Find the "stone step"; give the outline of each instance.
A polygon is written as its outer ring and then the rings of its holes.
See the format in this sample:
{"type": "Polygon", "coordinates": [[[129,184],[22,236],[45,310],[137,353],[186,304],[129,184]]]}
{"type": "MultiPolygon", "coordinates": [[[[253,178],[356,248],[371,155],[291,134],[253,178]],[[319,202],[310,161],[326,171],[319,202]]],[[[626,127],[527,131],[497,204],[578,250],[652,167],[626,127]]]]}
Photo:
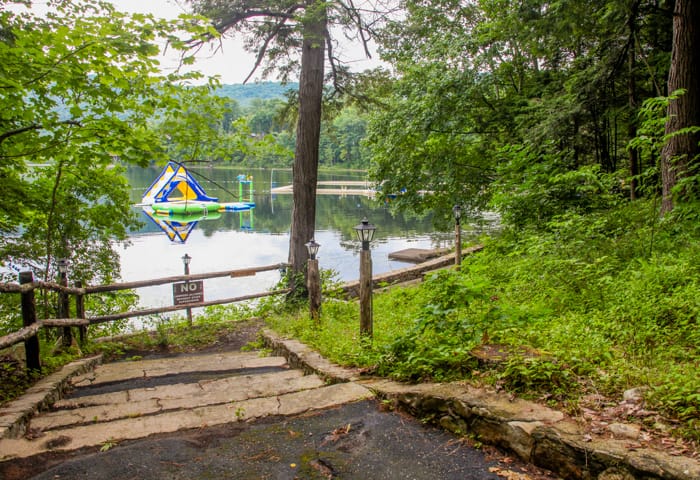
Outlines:
{"type": "Polygon", "coordinates": [[[157,377],[196,372],[206,372],[229,371],[247,368],[282,367],[286,366],[286,360],[282,357],[261,357],[257,352],[228,352],[215,354],[193,355],[134,361],[126,361],[99,365],[94,371],[75,377],[71,380],[72,385],[78,388],[113,383],[141,378],[157,377]]]}
{"type": "Polygon", "coordinates": [[[44,432],[55,429],[82,424],[112,421],[124,418],[132,418],[177,410],[229,403],[284,394],[321,387],[326,383],[315,375],[304,376],[300,370],[289,370],[280,372],[227,378],[190,384],[178,384],[142,389],[136,389],[100,395],[64,400],[55,404],[62,409],[43,414],[31,420],[30,428],[44,432]]]}
{"type": "Polygon", "coordinates": [[[15,458],[24,458],[50,451],[71,451],[85,447],[108,446],[123,440],[143,438],[154,434],[175,432],[179,430],[197,428],[250,420],[272,415],[295,415],[314,410],[323,409],[372,397],[372,393],[364,387],[353,383],[343,383],[271,396],[255,398],[213,405],[200,406],[184,410],[173,410],[158,414],[142,416],[134,418],[122,418],[114,421],[85,424],[62,429],[51,430],[36,438],[0,439],[0,460],[15,458]]]}

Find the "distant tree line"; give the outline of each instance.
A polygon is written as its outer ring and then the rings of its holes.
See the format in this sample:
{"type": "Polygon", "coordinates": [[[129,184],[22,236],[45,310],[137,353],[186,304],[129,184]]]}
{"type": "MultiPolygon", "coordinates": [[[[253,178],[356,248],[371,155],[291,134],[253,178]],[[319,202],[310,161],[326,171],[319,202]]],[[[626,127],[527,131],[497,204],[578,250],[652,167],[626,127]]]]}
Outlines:
{"type": "MultiPolygon", "coordinates": [[[[296,113],[293,100],[286,97],[286,87],[279,83],[268,82],[260,85],[224,85],[216,89],[213,96],[195,95],[196,87],[189,89],[192,98],[186,111],[170,118],[162,118],[159,124],[164,133],[172,159],[183,162],[236,163],[261,167],[288,167],[292,165],[295,140],[295,127],[296,113]],[[180,131],[186,137],[174,135],[175,125],[190,125],[180,131]]],[[[321,129],[319,156],[320,165],[344,168],[369,168],[368,150],[361,144],[366,135],[367,114],[352,104],[328,109],[334,113],[325,116],[321,129]]]]}

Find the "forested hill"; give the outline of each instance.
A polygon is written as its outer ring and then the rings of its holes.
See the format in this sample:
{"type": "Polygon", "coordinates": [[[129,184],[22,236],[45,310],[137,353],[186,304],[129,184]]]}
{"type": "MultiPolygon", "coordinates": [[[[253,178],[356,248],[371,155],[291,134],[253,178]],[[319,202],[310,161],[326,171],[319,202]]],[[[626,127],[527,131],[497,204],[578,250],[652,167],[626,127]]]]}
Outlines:
{"type": "Polygon", "coordinates": [[[288,90],[298,90],[298,83],[292,83],[283,84],[278,82],[260,82],[262,83],[240,84],[225,84],[215,91],[217,95],[234,99],[243,107],[248,106],[252,100],[257,99],[267,100],[270,99],[283,98],[288,90]]]}

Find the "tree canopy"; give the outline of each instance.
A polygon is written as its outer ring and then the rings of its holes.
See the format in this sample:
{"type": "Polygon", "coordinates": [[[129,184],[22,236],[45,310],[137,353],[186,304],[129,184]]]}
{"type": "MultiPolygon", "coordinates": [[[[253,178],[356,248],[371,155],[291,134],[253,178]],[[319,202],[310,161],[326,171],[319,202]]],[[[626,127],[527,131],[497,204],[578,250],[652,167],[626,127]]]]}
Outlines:
{"type": "Polygon", "coordinates": [[[488,202],[501,210],[505,219],[520,224],[539,222],[567,210],[586,211],[608,201],[610,192],[632,197],[653,193],[658,189],[658,153],[628,148],[628,143],[636,137],[644,100],[669,94],[665,86],[670,64],[672,2],[635,0],[617,1],[508,2],[499,0],[456,2],[432,0],[405,3],[406,18],[391,24],[382,37],[382,52],[399,74],[386,109],[377,113],[369,128],[369,144],[373,151],[373,175],[387,195],[405,192],[396,199],[399,207],[437,208],[447,215],[453,202],[478,209],[488,202]],[[439,193],[419,202],[423,190],[439,193]]]}
{"type": "Polygon", "coordinates": [[[4,198],[0,205],[1,256],[3,261],[31,267],[48,276],[53,269],[54,258],[71,258],[76,278],[109,280],[118,270],[118,259],[113,251],[112,240],[123,240],[134,221],[124,178],[120,175],[116,160],[144,165],[164,157],[165,151],[158,131],[152,128],[155,119],[181,107],[176,94],[195,74],[162,75],[156,58],[165,41],[172,48],[182,48],[185,44],[178,34],[188,37],[204,34],[208,30],[194,17],[183,17],[173,24],[147,15],[128,15],[118,11],[109,3],[92,0],[49,2],[42,10],[25,2],[12,2],[0,12],[0,124],[0,176],[4,189],[4,198]]]}

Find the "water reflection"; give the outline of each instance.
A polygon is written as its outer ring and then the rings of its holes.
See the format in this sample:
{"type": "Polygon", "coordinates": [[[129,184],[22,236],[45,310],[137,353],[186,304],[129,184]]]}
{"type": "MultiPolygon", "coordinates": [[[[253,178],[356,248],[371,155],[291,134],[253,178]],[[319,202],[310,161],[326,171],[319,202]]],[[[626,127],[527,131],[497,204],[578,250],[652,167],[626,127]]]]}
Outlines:
{"type": "MultiPolygon", "coordinates": [[[[271,193],[271,187],[292,184],[291,170],[248,170],[229,168],[191,168],[208,195],[219,197],[223,201],[239,201],[238,175],[252,176],[254,210],[237,213],[222,213],[219,217],[198,221],[189,233],[186,244],[172,243],[159,227],[139,212],[144,220],[142,227],[130,234],[131,246],[121,250],[122,275],[125,281],[140,280],[182,273],[181,257],[187,252],[192,258],[191,271],[197,273],[275,264],[287,261],[292,202],[292,195],[271,193]]],[[[392,213],[387,207],[364,195],[317,195],[316,226],[315,240],[322,245],[318,256],[321,269],[334,269],[338,279],[347,280],[358,278],[360,244],[355,239],[354,227],[365,216],[378,227],[372,246],[374,274],[404,267],[408,264],[387,259],[389,253],[406,248],[433,248],[451,246],[453,241],[452,232],[434,232],[431,215],[413,216],[392,213]]],[[[267,272],[247,279],[221,279],[206,281],[205,300],[256,293],[272,287],[279,279],[279,272],[267,272]]],[[[132,201],[138,204],[143,193],[161,170],[156,167],[148,169],[130,168],[127,173],[132,190],[132,201]]],[[[139,290],[143,306],[170,305],[172,301],[170,286],[139,290]]],[[[321,172],[318,181],[365,181],[364,174],[351,172],[330,174],[321,172]]]]}

